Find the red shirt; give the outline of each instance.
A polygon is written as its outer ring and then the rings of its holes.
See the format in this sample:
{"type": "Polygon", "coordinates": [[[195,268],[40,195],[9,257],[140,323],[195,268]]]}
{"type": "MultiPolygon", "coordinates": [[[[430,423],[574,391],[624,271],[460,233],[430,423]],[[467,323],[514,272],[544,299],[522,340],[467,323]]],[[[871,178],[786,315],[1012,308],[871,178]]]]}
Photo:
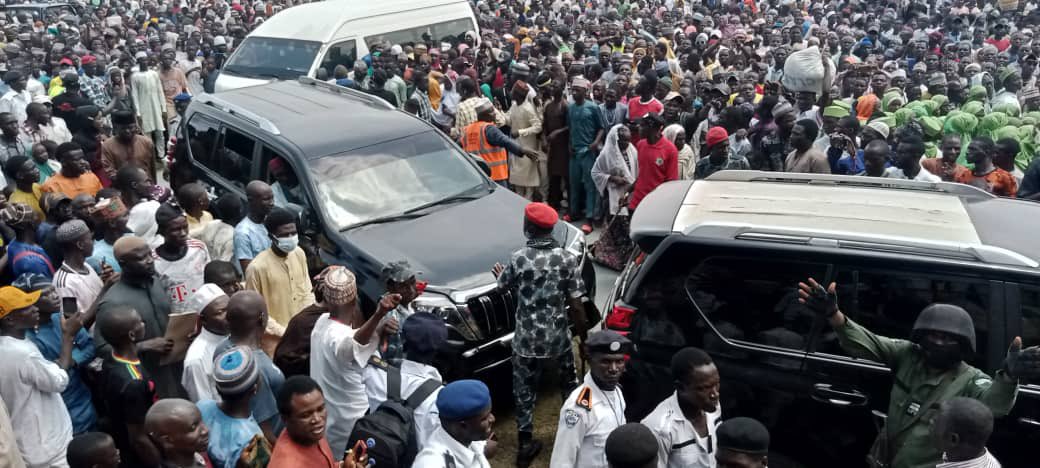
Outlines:
{"type": "Polygon", "coordinates": [[[663,104],[655,98],[651,98],[651,101],[645,104],[641,102],[641,98],[637,97],[628,101],[629,120],[634,122],[638,119],[643,117],[649,113],[661,113],[663,110],[663,104]]]}
{"type": "Polygon", "coordinates": [[[301,446],[288,436],[288,431],[283,430],[277,441],[267,468],[293,468],[297,467],[318,468],[334,468],[339,466],[335,461],[328,443],[324,437],[320,439],[319,443],[311,446],[301,446]]]}
{"type": "Polygon", "coordinates": [[[656,143],[652,144],[646,139],[640,141],[636,144],[638,155],[638,172],[629,205],[629,210],[635,210],[643,198],[663,182],[678,180],[678,151],[672,142],[662,137],[656,143]]]}
{"type": "Polygon", "coordinates": [[[1011,44],[1009,38],[1006,36],[1001,39],[996,39],[991,37],[984,40],[984,43],[993,45],[997,48],[999,52],[1003,52],[1009,48],[1011,44]]]}

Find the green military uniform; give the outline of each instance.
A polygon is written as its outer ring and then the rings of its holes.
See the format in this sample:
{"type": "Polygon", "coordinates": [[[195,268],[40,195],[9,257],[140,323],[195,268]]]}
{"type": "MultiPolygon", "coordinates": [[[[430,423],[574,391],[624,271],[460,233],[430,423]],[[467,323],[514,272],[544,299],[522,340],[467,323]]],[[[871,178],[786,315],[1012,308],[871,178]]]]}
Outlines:
{"type": "Polygon", "coordinates": [[[914,351],[914,344],[910,341],[879,336],[846,318],[846,324],[836,330],[843,349],[853,357],[873,360],[886,364],[893,372],[894,383],[890,398],[884,434],[879,434],[879,440],[886,435],[890,466],[894,468],[934,468],[941,460],[941,453],[934,445],[930,435],[932,423],[938,412],[937,403],[959,396],[977,399],[988,406],[997,417],[1006,415],[1013,407],[1017,393],[1017,382],[998,370],[996,379],[963,362],[952,370],[940,373],[926,367],[921,353],[914,351]]]}

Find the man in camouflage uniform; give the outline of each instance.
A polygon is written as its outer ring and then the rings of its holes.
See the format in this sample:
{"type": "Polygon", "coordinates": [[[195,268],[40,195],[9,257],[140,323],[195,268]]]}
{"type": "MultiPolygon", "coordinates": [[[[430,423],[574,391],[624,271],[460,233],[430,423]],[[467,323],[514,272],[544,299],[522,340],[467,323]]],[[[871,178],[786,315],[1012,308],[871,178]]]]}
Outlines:
{"type": "Polygon", "coordinates": [[[994,378],[964,362],[964,358],[975,353],[975,329],[970,315],[961,307],[951,304],[935,303],[926,307],[915,321],[910,341],[878,336],[848,318],[839,311],[835,286],[832,282],[826,290],[811,277],[806,283],[799,283],[800,301],[827,320],[836,333],[843,349],[853,357],[881,362],[891,369],[895,384],[891,393],[886,422],[870,454],[871,465],[895,468],[932,468],[942,461],[942,455],[934,443],[932,427],[941,403],[956,397],[974,398],[987,405],[997,417],[1008,414],[1015,403],[1019,379],[1034,379],[1040,375],[1040,347],[1034,346],[1022,350],[1020,337],[1013,340],[1003,367],[996,372],[994,378]]]}
{"type": "Polygon", "coordinates": [[[533,438],[532,418],[536,397],[537,382],[543,366],[551,362],[559,365],[561,394],[565,397],[578,385],[571,345],[570,321],[573,321],[583,343],[587,329],[582,301],[585,291],[578,267],[578,259],[555,242],[550,233],[558,220],[557,212],[544,203],[529,203],[525,210],[524,230],[529,240],[526,246],[512,254],[508,265],[496,264],[492,270],[498,279],[499,288],[511,290],[517,299],[516,326],[513,341],[513,392],[517,410],[518,440],[517,466],[526,467],[542,448],[542,444],[533,438]],[[569,321],[567,305],[571,305],[569,321]]]}

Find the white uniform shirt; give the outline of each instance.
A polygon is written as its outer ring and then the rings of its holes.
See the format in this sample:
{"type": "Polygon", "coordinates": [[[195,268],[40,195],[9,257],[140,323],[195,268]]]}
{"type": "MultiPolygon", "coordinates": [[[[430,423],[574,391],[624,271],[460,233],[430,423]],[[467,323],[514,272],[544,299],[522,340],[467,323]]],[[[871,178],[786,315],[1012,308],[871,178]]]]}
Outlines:
{"type": "Polygon", "coordinates": [[[213,358],[215,349],[228,335],[218,335],[209,331],[203,327],[198,335],[189,346],[186,352],[181,383],[186,390],[192,402],[198,402],[202,400],[211,400],[220,401],[221,399],[215,387],[213,358]]]}
{"type": "Polygon", "coordinates": [[[171,307],[170,314],[193,313],[200,313],[191,306],[191,299],[196,291],[204,285],[204,269],[211,259],[206,246],[203,242],[193,239],[188,239],[186,254],[181,258],[174,261],[166,260],[153,251],[155,270],[167,292],[171,307]]]}
{"type": "MultiPolygon", "coordinates": [[[[441,388],[438,388],[413,410],[418,446],[421,450],[435,429],[440,428],[439,412],[436,406],[436,398],[441,388]]],[[[401,389],[402,397],[406,399],[422,385],[426,380],[431,379],[444,382],[441,375],[435,367],[404,359],[401,364],[401,389]]],[[[365,386],[368,399],[370,412],[374,411],[387,399],[387,372],[380,368],[369,364],[365,369],[365,386]]]]}
{"type": "Polygon", "coordinates": [[[358,344],[353,338],[356,331],[349,326],[334,320],[327,313],[321,315],[316,322],[311,334],[310,374],[312,378],[323,388],[327,410],[327,439],[334,454],[338,457],[345,451],[348,437],[356,421],[364,415],[369,407],[364,380],[364,369],[369,359],[379,346],[377,336],[372,337],[367,345],[358,344]]]}
{"type": "Polygon", "coordinates": [[[464,446],[450,435],[442,428],[438,427],[430,436],[425,447],[420,452],[412,464],[412,468],[443,468],[447,467],[446,455],[453,458],[455,468],[491,468],[490,464],[483,452],[485,444],[480,442],[473,442],[468,446],[464,446]]]}
{"type": "Polygon", "coordinates": [[[721,420],[721,406],[717,406],[715,411],[706,414],[708,434],[704,439],[698,435],[693,425],[685,416],[680,408],[677,396],[674,392],[670,397],[664,400],[641,422],[652,431],[658,440],[658,458],[657,467],[662,468],[669,467],[712,468],[716,467],[715,453],[717,446],[716,429],[721,420]]]}
{"type": "Polygon", "coordinates": [[[72,437],[72,426],[69,414],[61,396],[69,381],[68,373],[55,363],[45,359],[34,344],[29,340],[0,336],[0,377],[0,394],[10,416],[17,440],[17,445],[28,467],[66,466],[66,448],[72,437]]]}
{"type": "Polygon", "coordinates": [[[28,104],[32,103],[32,95],[28,90],[24,90],[20,93],[13,90],[10,90],[0,98],[0,112],[7,112],[12,114],[18,122],[19,126],[23,124],[27,119],[27,113],[26,109],[28,104]]]}
{"type": "Polygon", "coordinates": [[[622,392],[619,388],[609,391],[605,391],[596,386],[589,372],[584,378],[583,385],[573,391],[564,403],[561,409],[557,432],[549,468],[577,467],[599,468],[607,466],[605,450],[606,439],[614,429],[626,423],[624,412],[626,405],[622,392]]]}

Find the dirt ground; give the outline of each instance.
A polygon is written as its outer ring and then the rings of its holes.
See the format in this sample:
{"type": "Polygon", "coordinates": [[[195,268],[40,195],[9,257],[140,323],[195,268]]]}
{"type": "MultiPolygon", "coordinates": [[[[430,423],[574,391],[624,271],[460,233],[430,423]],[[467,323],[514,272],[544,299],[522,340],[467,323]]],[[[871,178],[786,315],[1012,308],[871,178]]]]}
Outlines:
{"type": "MultiPolygon", "coordinates": [[[[488,375],[484,379],[491,389],[496,420],[494,427],[495,437],[498,442],[498,450],[490,460],[492,467],[503,468],[515,466],[515,458],[517,445],[516,422],[512,395],[511,374],[507,367],[488,375]]],[[[543,450],[530,466],[534,468],[544,468],[548,467],[557,428],[560,409],[562,405],[557,373],[552,365],[542,373],[533,421],[535,438],[543,443],[543,450]]],[[[575,360],[578,374],[582,371],[575,348],[575,360]]],[[[579,382],[583,379],[584,375],[578,375],[579,382]]]]}

